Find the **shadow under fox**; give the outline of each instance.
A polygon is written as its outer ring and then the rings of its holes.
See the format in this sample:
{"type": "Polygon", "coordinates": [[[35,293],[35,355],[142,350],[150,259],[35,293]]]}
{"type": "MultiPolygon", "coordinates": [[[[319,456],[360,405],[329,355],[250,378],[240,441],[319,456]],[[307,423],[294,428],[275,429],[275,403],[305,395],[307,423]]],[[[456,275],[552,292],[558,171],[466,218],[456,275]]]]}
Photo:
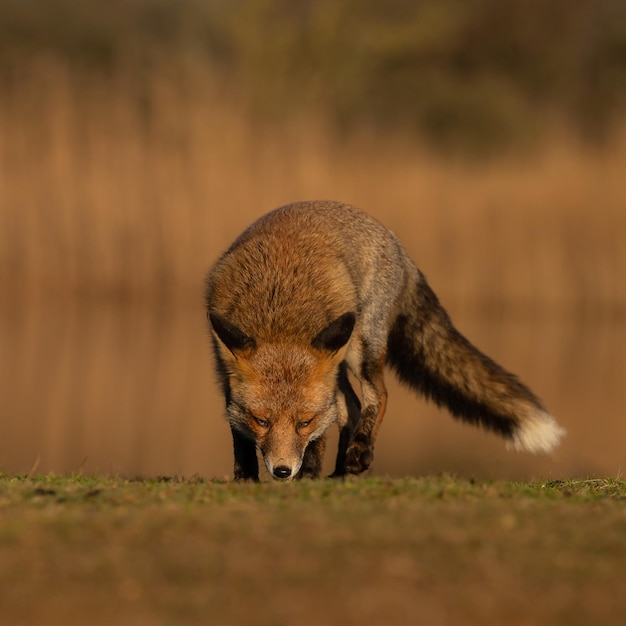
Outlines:
{"type": "Polygon", "coordinates": [[[234,478],[258,480],[257,448],[271,476],[280,480],[320,475],[327,427],[337,422],[340,436],[334,475],[358,474],[370,468],[376,436],[385,411],[387,396],[383,369],[388,363],[403,382],[466,422],[480,425],[505,437],[513,448],[535,452],[551,450],[564,433],[530,389],[471,344],[454,326],[420,271],[408,257],[393,233],[357,208],[331,201],[300,202],[276,209],[253,223],[217,262],[207,278],[206,301],[219,380],[223,392],[234,445],[234,478]],[[361,401],[349,382],[348,371],[359,381],[361,401]]]}

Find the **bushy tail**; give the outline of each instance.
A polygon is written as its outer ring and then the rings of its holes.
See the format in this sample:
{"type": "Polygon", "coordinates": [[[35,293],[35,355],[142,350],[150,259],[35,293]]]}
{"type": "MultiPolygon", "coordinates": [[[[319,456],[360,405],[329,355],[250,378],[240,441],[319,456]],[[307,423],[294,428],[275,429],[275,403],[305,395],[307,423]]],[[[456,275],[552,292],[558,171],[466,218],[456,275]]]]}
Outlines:
{"type": "Polygon", "coordinates": [[[408,290],[403,308],[396,320],[389,335],[387,360],[402,381],[438,404],[447,407],[453,415],[464,421],[482,426],[505,437],[512,448],[533,452],[547,452],[556,446],[565,432],[556,422],[533,393],[513,375],[482,353],[457,331],[445,310],[423,276],[419,272],[414,288],[408,290]]]}

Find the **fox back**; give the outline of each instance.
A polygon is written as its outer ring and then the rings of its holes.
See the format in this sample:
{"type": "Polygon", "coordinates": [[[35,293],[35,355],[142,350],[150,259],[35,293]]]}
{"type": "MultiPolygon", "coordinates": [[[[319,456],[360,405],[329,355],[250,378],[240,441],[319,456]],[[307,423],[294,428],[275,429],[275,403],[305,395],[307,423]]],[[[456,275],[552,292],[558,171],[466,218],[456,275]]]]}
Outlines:
{"type": "Polygon", "coordinates": [[[236,479],[258,480],[257,448],[261,453],[271,477],[283,479],[319,475],[327,427],[336,422],[341,431],[334,475],[357,474],[369,468],[372,461],[374,440],[383,417],[387,396],[382,369],[389,362],[403,381],[466,421],[478,423],[507,437],[518,448],[535,450],[548,449],[558,441],[561,431],[537,399],[522,383],[472,346],[454,327],[421,273],[409,259],[393,233],[356,208],[336,202],[301,202],[277,209],[257,220],[238,238],[212,268],[207,281],[206,298],[218,376],[233,437],[236,479]],[[350,385],[348,370],[360,381],[360,399],[350,385]]]}

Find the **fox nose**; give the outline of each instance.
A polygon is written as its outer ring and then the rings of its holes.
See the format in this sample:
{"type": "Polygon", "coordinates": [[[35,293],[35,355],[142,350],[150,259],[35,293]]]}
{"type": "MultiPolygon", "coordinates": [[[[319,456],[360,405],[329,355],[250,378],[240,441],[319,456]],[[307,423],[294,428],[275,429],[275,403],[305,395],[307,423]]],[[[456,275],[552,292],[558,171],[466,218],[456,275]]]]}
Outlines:
{"type": "Polygon", "coordinates": [[[273,468],[273,473],[274,477],[280,479],[284,479],[289,478],[291,474],[291,470],[289,467],[282,465],[273,468]]]}

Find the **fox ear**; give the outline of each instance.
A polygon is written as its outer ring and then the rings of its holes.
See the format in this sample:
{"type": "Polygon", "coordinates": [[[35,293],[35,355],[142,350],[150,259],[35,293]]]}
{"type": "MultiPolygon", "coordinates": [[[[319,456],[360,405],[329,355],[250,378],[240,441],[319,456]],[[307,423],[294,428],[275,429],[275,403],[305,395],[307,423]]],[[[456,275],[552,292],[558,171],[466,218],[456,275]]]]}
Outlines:
{"type": "Polygon", "coordinates": [[[233,353],[236,351],[250,350],[256,347],[256,343],[255,339],[245,334],[242,330],[219,315],[210,311],[208,316],[214,331],[227,348],[233,353]]]}
{"type": "Polygon", "coordinates": [[[311,343],[312,347],[316,349],[336,352],[346,344],[352,333],[356,319],[354,312],[349,312],[342,315],[333,321],[316,336],[311,343]]]}

